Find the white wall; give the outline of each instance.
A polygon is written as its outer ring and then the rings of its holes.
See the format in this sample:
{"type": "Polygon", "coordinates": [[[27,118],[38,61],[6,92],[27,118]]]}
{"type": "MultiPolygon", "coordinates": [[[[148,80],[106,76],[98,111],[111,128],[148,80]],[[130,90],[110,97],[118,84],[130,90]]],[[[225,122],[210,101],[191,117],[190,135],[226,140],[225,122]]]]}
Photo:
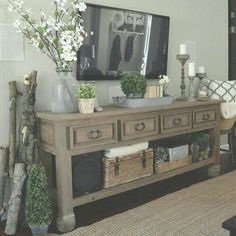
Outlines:
{"type": "MultiPolygon", "coordinates": [[[[146,0],[89,0],[85,2],[135,10],[170,16],[170,32],[168,58],[168,76],[172,80],[167,91],[174,96],[178,96],[180,93],[179,84],[180,86],[180,66],[178,61],[176,61],[176,55],[179,49],[179,44],[189,40],[196,42],[197,56],[197,65],[205,65],[210,79],[226,80],[228,73],[228,30],[228,18],[227,14],[228,10],[227,0],[146,0]]],[[[55,66],[47,57],[33,50],[31,46],[25,40],[25,60],[22,62],[14,62],[0,61],[0,89],[1,93],[0,118],[0,145],[8,144],[8,81],[15,80],[22,82],[24,74],[28,73],[35,68],[38,72],[37,104],[35,109],[40,110],[48,110],[50,107],[50,81],[55,74],[55,66]]],[[[106,81],[96,83],[98,94],[100,104],[108,104],[108,86],[120,85],[118,81],[112,82],[106,81]]],[[[0,23],[11,23],[12,14],[6,11],[6,0],[1,0],[0,5],[0,23]]],[[[49,1],[45,0],[37,1],[27,0],[28,5],[32,8],[34,13],[40,9],[50,9],[49,1]]]]}

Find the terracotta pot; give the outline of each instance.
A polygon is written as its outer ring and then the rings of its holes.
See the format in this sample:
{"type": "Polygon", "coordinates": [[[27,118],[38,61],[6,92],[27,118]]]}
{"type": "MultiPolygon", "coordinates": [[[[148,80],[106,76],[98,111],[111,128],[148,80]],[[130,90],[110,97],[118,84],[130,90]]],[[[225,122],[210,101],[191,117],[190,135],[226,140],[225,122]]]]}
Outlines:
{"type": "Polygon", "coordinates": [[[82,113],[93,113],[94,109],[95,98],[85,99],[83,99],[79,98],[78,101],[79,112],[82,113]]]}

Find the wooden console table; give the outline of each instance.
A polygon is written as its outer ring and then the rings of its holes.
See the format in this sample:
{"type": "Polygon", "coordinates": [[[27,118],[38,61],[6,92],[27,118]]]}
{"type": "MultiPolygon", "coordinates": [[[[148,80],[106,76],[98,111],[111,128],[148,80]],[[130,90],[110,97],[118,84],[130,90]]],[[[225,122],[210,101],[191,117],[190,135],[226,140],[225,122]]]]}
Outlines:
{"type": "Polygon", "coordinates": [[[73,229],[75,225],[75,216],[73,211],[73,207],[104,198],[109,196],[152,183],[189,171],[205,166],[213,164],[219,164],[219,127],[220,113],[219,115],[220,101],[211,101],[203,102],[192,102],[174,101],[171,105],[136,108],[121,108],[109,106],[104,107],[104,111],[90,114],[82,114],[78,113],[70,114],[56,114],[48,112],[37,112],[39,132],[39,141],[41,150],[55,155],[56,177],[57,184],[56,189],[58,211],[57,226],[62,233],[73,229]],[[71,160],[72,156],[85,153],[146,141],[157,140],[174,136],[204,130],[208,130],[211,136],[214,140],[214,144],[212,148],[211,155],[208,159],[194,163],[188,166],[164,173],[155,175],[117,186],[75,198],[73,198],[72,181],[72,168],[71,160]]]}

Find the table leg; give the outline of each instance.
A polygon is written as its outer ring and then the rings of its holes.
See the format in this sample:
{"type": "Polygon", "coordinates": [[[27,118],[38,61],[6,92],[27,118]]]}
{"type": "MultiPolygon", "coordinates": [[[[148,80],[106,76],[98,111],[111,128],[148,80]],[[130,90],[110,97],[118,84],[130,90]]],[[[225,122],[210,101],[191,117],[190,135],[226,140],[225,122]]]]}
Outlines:
{"type": "Polygon", "coordinates": [[[59,231],[64,232],[72,231],[75,226],[75,216],[73,210],[72,178],[71,174],[72,172],[71,162],[71,158],[70,154],[67,150],[66,132],[64,124],[57,124],[55,128],[55,145],[56,155],[55,159],[56,163],[56,170],[57,192],[57,206],[58,210],[57,227],[59,231]]]}
{"type": "Polygon", "coordinates": [[[208,167],[208,174],[210,177],[214,177],[219,176],[221,172],[220,159],[220,132],[218,127],[217,127],[209,131],[211,132],[209,133],[212,141],[212,147],[211,156],[214,158],[215,162],[214,164],[208,167]]]}

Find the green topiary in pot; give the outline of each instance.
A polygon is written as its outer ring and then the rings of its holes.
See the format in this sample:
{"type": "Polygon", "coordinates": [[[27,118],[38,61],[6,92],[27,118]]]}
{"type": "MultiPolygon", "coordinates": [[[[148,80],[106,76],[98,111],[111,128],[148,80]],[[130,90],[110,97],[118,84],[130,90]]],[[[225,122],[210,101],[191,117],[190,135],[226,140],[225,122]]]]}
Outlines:
{"type": "Polygon", "coordinates": [[[146,77],[136,72],[131,72],[124,74],[121,79],[121,88],[126,97],[131,98],[143,97],[146,91],[146,77]]]}
{"type": "Polygon", "coordinates": [[[45,169],[41,164],[37,163],[36,164],[32,164],[27,172],[28,176],[27,183],[26,206],[26,218],[28,223],[31,228],[33,235],[37,235],[45,233],[45,229],[47,233],[48,226],[51,222],[53,217],[52,204],[48,194],[48,186],[46,174],[45,169]]]}
{"type": "Polygon", "coordinates": [[[76,95],[78,99],[78,106],[80,113],[91,113],[94,111],[94,107],[96,95],[96,88],[92,85],[89,83],[81,83],[78,87],[76,93],[76,95]]]}
{"type": "Polygon", "coordinates": [[[95,98],[96,96],[96,90],[94,86],[88,83],[81,83],[78,87],[76,91],[76,94],[77,98],[87,99],[90,98],[95,98]]]}

